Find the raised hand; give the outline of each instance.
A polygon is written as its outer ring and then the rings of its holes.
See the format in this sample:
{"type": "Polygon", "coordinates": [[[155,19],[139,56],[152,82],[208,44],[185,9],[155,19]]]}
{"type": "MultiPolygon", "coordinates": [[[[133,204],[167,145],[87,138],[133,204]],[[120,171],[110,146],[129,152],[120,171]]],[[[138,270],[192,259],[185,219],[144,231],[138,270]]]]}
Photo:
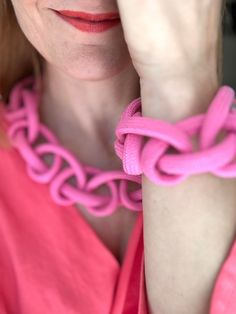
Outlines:
{"type": "Polygon", "coordinates": [[[140,77],[147,77],[156,73],[157,70],[160,75],[174,74],[180,70],[183,71],[184,63],[188,67],[190,63],[197,66],[202,58],[210,58],[211,47],[218,39],[223,0],[180,0],[176,1],[172,0],[118,0],[118,4],[125,37],[133,63],[140,77]]]}

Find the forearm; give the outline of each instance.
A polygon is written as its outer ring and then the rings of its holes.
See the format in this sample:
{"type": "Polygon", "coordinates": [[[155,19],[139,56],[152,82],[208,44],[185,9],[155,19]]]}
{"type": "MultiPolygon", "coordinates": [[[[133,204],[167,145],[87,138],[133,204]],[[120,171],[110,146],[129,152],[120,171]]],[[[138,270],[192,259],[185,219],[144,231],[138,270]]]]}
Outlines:
{"type": "MultiPolygon", "coordinates": [[[[235,194],[236,180],[220,178],[209,174],[194,175],[178,185],[170,187],[159,186],[151,182],[146,176],[142,175],[142,182],[144,217],[144,238],[146,285],[151,314],[209,314],[210,299],[217,275],[222,263],[225,259],[234,237],[236,217],[236,198],[235,194]]],[[[212,63],[202,61],[203,66],[188,73],[184,76],[172,75],[170,79],[161,80],[159,76],[155,79],[141,81],[142,115],[152,117],[174,123],[185,118],[201,113],[205,113],[219,85],[219,80],[217,74],[217,60],[213,58],[212,63]]],[[[217,59],[217,53],[212,55],[217,59]]]]}

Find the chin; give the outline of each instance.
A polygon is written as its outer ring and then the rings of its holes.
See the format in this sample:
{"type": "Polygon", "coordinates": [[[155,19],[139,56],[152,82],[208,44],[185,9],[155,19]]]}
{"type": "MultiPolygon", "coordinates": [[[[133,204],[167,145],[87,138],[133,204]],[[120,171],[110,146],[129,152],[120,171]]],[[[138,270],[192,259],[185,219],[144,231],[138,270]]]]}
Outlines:
{"type": "Polygon", "coordinates": [[[87,65],[83,64],[83,65],[66,66],[63,70],[65,72],[70,76],[74,78],[82,80],[95,81],[104,80],[119,74],[121,72],[126,68],[129,67],[130,63],[125,62],[127,63],[122,63],[114,65],[114,63],[112,67],[108,65],[104,66],[94,65],[89,64],[87,65]]]}

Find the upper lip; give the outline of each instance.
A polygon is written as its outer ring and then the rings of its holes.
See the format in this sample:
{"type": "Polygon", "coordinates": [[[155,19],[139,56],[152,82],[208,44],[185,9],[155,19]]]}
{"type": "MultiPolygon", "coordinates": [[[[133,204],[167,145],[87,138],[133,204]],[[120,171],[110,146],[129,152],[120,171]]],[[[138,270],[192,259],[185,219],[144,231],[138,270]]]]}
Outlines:
{"type": "Polygon", "coordinates": [[[100,21],[107,20],[118,19],[120,18],[119,13],[115,12],[104,13],[94,14],[86,12],[80,11],[63,10],[59,10],[55,12],[57,12],[61,14],[62,15],[69,17],[80,18],[84,20],[95,21],[100,21]]]}

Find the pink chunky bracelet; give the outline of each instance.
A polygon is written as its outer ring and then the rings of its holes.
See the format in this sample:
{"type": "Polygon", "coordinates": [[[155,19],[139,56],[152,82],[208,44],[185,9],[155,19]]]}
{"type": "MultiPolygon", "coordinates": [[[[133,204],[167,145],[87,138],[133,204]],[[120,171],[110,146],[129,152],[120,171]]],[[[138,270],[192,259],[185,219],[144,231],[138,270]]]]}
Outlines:
{"type": "Polygon", "coordinates": [[[196,115],[174,124],[159,120],[141,116],[141,98],[135,99],[126,109],[123,113],[116,129],[115,151],[123,163],[123,168],[126,173],[132,175],[139,175],[144,174],[153,182],[158,185],[169,186],[179,183],[191,175],[207,172],[223,177],[236,177],[236,163],[232,162],[236,153],[236,115],[230,111],[234,109],[235,103],[235,92],[230,86],[221,86],[205,114],[196,115]],[[217,136],[221,130],[227,131],[227,135],[222,142],[215,144],[217,136]],[[199,151],[193,151],[191,136],[198,136],[199,151]],[[174,148],[177,153],[165,154],[169,148],[174,148]],[[149,138],[144,144],[144,136],[149,138]]]}

